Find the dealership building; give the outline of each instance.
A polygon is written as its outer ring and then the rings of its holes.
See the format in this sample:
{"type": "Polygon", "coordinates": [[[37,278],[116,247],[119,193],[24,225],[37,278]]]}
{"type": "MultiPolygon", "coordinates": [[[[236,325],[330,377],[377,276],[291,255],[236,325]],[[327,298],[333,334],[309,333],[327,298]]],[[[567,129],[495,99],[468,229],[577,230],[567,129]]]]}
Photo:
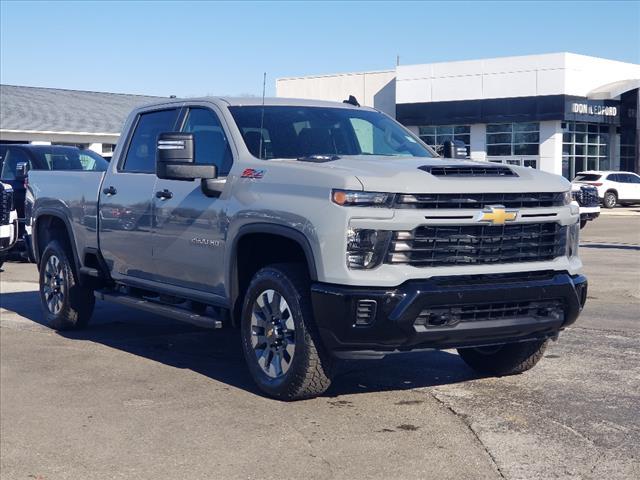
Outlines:
{"type": "Polygon", "coordinates": [[[413,65],[399,65],[394,70],[299,77],[277,79],[276,88],[278,97],[307,98],[340,101],[352,95],[362,104],[374,107],[394,117],[418,135],[427,144],[437,147],[449,138],[464,142],[470,159],[526,166],[564,175],[570,179],[578,172],[584,170],[622,170],[640,172],[638,141],[640,137],[639,109],[640,65],[568,53],[547,54],[413,65]]]}

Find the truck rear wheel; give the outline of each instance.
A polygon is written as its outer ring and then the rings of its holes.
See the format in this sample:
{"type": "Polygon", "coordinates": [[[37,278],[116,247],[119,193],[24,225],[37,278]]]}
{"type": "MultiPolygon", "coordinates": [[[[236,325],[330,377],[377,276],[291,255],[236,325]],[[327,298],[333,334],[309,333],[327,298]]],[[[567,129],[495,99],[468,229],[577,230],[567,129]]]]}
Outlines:
{"type": "Polygon", "coordinates": [[[304,269],[294,264],[277,264],[263,268],[255,274],[248,288],[244,302],[241,320],[242,348],[251,374],[258,387],[269,396],[284,400],[296,400],[318,396],[330,386],[331,359],[324,351],[313,318],[308,277],[304,269]]]}
{"type": "Polygon", "coordinates": [[[82,286],[77,282],[72,265],[64,248],[59,242],[54,240],[49,243],[44,252],[41,259],[39,273],[40,295],[42,309],[49,326],[57,330],[64,330],[79,329],[86,326],[92,314],[95,303],[95,298],[92,290],[82,286]]]}
{"type": "Polygon", "coordinates": [[[548,340],[533,341],[500,345],[495,346],[471,348],[464,348],[458,349],[459,356],[473,369],[482,374],[502,376],[522,373],[532,368],[541,359],[548,344],[548,340]]]}

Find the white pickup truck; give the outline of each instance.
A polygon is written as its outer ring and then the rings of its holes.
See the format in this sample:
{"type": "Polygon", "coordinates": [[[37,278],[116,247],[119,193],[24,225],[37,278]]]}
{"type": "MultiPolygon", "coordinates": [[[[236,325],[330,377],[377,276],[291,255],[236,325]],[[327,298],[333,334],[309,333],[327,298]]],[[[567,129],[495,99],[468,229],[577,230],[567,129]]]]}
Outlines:
{"type": "Polygon", "coordinates": [[[18,218],[14,203],[14,195],[13,188],[8,184],[0,182],[0,266],[1,268],[9,251],[17,241],[18,235],[18,218]]]}
{"type": "Polygon", "coordinates": [[[329,387],[335,360],[342,358],[374,358],[398,351],[457,348],[463,360],[480,372],[499,375],[519,373],[531,368],[541,357],[549,340],[576,320],[586,300],[587,284],[578,255],[579,214],[566,179],[532,169],[440,157],[400,124],[377,110],[347,104],[302,100],[207,98],[163,101],[131,112],[107,172],[30,172],[27,196],[32,248],[39,265],[43,312],[53,328],[83,328],[90,319],[95,297],[214,328],[226,323],[238,327],[247,365],[257,385],[270,396],[291,400],[319,395],[329,387]]]}

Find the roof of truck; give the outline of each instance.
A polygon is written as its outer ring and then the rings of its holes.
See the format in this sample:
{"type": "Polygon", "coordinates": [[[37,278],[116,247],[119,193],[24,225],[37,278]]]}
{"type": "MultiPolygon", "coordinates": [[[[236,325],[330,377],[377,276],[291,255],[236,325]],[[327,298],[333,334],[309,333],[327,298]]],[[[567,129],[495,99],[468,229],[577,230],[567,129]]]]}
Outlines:
{"type": "MultiPolygon", "coordinates": [[[[358,108],[351,104],[338,101],[332,101],[308,99],[271,97],[269,97],[264,99],[264,103],[266,106],[307,106],[330,107],[358,108]]],[[[217,97],[221,100],[227,103],[231,106],[260,106],[263,104],[263,100],[261,97],[217,97]]]]}

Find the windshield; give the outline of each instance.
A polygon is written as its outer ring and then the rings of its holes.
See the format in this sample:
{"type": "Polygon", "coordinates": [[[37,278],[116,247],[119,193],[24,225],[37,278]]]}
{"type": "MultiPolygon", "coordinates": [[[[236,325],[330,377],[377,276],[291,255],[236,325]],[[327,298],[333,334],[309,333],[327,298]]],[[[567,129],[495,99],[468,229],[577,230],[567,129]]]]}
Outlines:
{"type": "Polygon", "coordinates": [[[72,170],[95,171],[107,171],[108,163],[105,159],[96,153],[90,150],[80,150],[76,148],[60,147],[52,147],[45,149],[41,149],[36,153],[40,158],[43,164],[48,166],[48,170],[72,170]]]}
{"type": "Polygon", "coordinates": [[[412,157],[433,157],[437,156],[399,124],[379,112],[348,108],[288,106],[237,106],[229,108],[249,150],[255,157],[264,159],[281,158],[300,158],[318,155],[372,155],[412,157]]]}

